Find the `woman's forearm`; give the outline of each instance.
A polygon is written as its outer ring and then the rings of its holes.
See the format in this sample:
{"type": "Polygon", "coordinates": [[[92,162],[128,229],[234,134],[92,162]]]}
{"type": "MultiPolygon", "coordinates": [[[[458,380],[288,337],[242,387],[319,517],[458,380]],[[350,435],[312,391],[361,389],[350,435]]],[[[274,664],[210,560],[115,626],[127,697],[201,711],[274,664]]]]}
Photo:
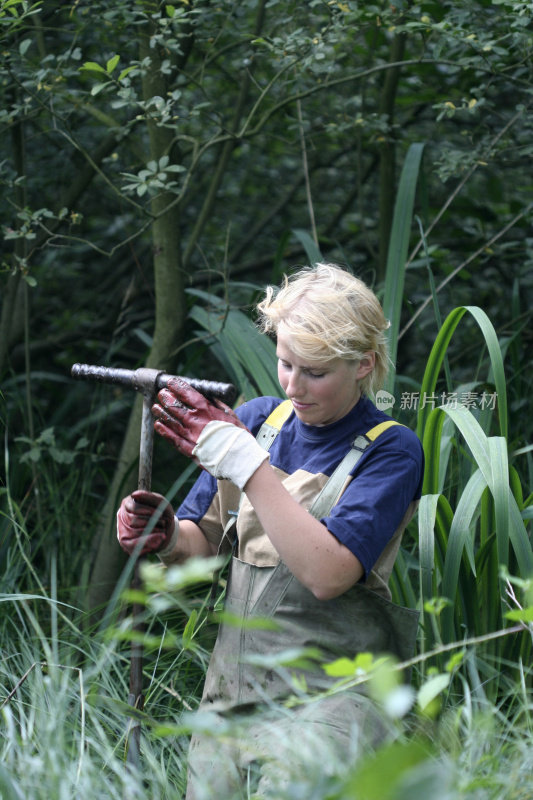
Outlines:
{"type": "Polygon", "coordinates": [[[161,559],[165,565],[184,563],[188,559],[195,556],[200,557],[207,557],[216,555],[216,547],[208,541],[200,527],[190,520],[181,520],[179,523],[179,529],[177,539],[173,551],[161,559]]]}
{"type": "Polygon", "coordinates": [[[324,525],[313,517],[291,497],[268,462],[264,462],[248,481],[244,490],[255,511],[262,526],[282,560],[300,582],[304,585],[319,599],[328,600],[341,594],[363,577],[363,567],[351,551],[337,540],[324,525]]]}

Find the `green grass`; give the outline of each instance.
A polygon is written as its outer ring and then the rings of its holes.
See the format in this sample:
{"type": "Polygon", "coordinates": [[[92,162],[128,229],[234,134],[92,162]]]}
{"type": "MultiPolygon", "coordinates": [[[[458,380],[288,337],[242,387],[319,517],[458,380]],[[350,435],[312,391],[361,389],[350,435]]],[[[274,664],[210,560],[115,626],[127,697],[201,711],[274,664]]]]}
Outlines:
{"type": "MultiPolygon", "coordinates": [[[[154,565],[145,574],[147,589],[145,599],[147,631],[144,677],[146,702],[142,717],[141,758],[137,769],[126,766],[126,736],[131,712],[126,703],[128,688],[128,616],[119,615],[111,628],[88,634],[71,623],[71,610],[45,597],[2,596],[1,636],[3,657],[0,667],[0,795],[3,800],[46,800],[50,798],[181,798],[185,779],[187,738],[191,731],[206,729],[225,743],[237,736],[246,736],[247,727],[259,721],[253,714],[241,727],[194,712],[205,665],[205,615],[196,600],[205,590],[191,594],[191,588],[209,573],[197,563],[164,572],[154,565]],[[58,617],[53,633],[44,631],[51,617],[58,617]]],[[[484,641],[448,645],[445,672],[424,674],[425,655],[415,662],[415,689],[406,694],[393,667],[360,661],[351,680],[365,684],[391,726],[388,738],[376,752],[370,753],[354,738],[353,756],[348,762],[311,734],[298,741],[279,738],[281,764],[273,770],[272,798],[292,800],[302,797],[334,800],[392,798],[478,798],[482,800],[530,800],[530,779],[533,766],[533,711],[530,665],[499,663],[514,675],[495,703],[487,695],[479,663],[484,641]]],[[[282,705],[269,710],[284,715],[282,705]]]]}

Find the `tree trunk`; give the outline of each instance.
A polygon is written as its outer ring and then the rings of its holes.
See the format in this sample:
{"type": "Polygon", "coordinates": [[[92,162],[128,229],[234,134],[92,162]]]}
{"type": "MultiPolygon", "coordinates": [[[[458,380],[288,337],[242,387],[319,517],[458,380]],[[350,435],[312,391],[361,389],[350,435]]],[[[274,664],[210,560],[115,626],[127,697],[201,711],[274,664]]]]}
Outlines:
{"type": "MultiPolygon", "coordinates": [[[[191,234],[184,255],[181,248],[179,204],[169,205],[174,196],[163,194],[155,198],[152,204],[154,219],[152,230],[154,257],[155,299],[155,327],[153,343],[146,366],[173,372],[172,357],[181,341],[186,309],[184,277],[189,266],[191,256],[211,211],[217,191],[221,184],[237,140],[228,140],[221,148],[214,173],[195,227],[191,234]]],[[[88,607],[92,611],[104,606],[112,593],[126,559],[115,541],[115,514],[122,498],[136,488],[136,472],[134,468],[138,458],[141,411],[142,402],[138,399],[131,414],[120,455],[96,537],[97,551],[88,592],[88,607]]],[[[155,96],[166,97],[168,90],[165,77],[161,69],[161,54],[149,45],[151,30],[146,28],[140,42],[140,60],[150,57],[151,63],[143,82],[143,93],[145,101],[155,96]]],[[[164,155],[177,157],[172,131],[165,127],[159,127],[154,120],[147,122],[150,142],[149,160],[157,161],[164,155]]],[[[248,74],[244,72],[230,129],[234,134],[238,129],[245,111],[250,82],[248,74]]],[[[260,32],[264,21],[266,0],[261,0],[257,9],[254,29],[257,36],[260,32]]],[[[193,34],[186,38],[184,53],[189,53],[193,34]]],[[[182,55],[182,62],[176,65],[179,70],[184,67],[182,55]]]]}
{"type": "MultiPolygon", "coordinates": [[[[164,192],[152,199],[151,208],[154,219],[152,226],[153,261],[155,292],[155,325],[152,345],[145,366],[170,372],[174,371],[173,356],[181,340],[186,310],[184,275],[181,262],[180,215],[178,204],[171,205],[174,195],[164,192]]],[[[121,499],[137,487],[137,469],[141,424],[142,397],[132,398],[133,405],[119,457],[95,539],[97,548],[88,589],[87,605],[91,612],[105,606],[116,584],[126,559],[116,541],[115,528],[115,515],[121,499]]],[[[158,50],[149,46],[151,30],[147,27],[140,39],[140,59],[151,58],[151,64],[143,80],[143,96],[145,101],[155,96],[166,97],[168,89],[165,77],[161,69],[161,56],[158,50]]],[[[155,120],[147,120],[150,148],[147,160],[159,161],[163,156],[171,154],[173,132],[167,128],[158,127],[155,120]]]]}

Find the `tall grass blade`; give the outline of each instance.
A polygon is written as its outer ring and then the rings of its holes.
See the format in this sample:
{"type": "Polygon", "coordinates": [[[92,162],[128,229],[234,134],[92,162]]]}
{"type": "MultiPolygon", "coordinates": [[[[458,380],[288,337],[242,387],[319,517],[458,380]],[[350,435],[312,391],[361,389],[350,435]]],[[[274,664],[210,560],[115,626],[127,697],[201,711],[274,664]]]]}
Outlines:
{"type": "Polygon", "coordinates": [[[423,608],[424,601],[434,596],[434,575],[435,553],[434,530],[435,526],[439,494],[426,494],[421,499],[418,511],[419,549],[419,559],[421,602],[423,608]]]}
{"type": "Polygon", "coordinates": [[[323,261],[324,260],[321,252],[311,235],[302,229],[293,229],[293,233],[300,242],[304,249],[305,250],[309,265],[312,266],[323,261]]]}
{"type": "Polygon", "coordinates": [[[11,778],[7,770],[0,763],[0,797],[4,800],[25,800],[23,795],[11,778]]]}
{"type": "Polygon", "coordinates": [[[435,527],[439,494],[427,494],[422,496],[418,510],[419,554],[420,594],[419,602],[420,614],[420,626],[423,634],[420,640],[420,648],[421,652],[431,649],[434,643],[431,626],[426,618],[425,603],[433,597],[436,593],[435,578],[436,574],[435,563],[435,527]]]}
{"type": "Polygon", "coordinates": [[[442,635],[445,642],[452,641],[460,636],[460,632],[454,629],[454,616],[458,615],[455,601],[458,591],[463,609],[463,620],[467,620],[471,617],[465,610],[465,601],[459,576],[461,564],[466,549],[468,553],[472,575],[471,580],[476,581],[475,566],[473,562],[473,532],[471,526],[476,514],[483,493],[487,485],[482,472],[478,469],[472,475],[462,493],[450,527],[442,581],[441,594],[453,603],[445,609],[442,616],[442,635]]]}
{"type": "MultiPolygon", "coordinates": [[[[471,605],[473,596],[471,583],[475,584],[476,578],[474,529],[473,524],[480,511],[481,500],[486,487],[490,490],[493,502],[488,508],[494,508],[495,542],[497,561],[502,566],[509,567],[509,542],[511,542],[521,575],[527,577],[533,570],[533,553],[520,512],[509,483],[506,441],[501,437],[487,437],[472,413],[464,407],[445,406],[431,411],[424,433],[424,443],[435,466],[430,475],[430,487],[438,486],[437,457],[440,446],[439,438],[442,428],[438,418],[446,415],[451,418],[468,447],[473,460],[471,476],[460,494],[456,510],[448,530],[441,590],[441,594],[451,600],[454,605],[443,612],[442,629],[444,641],[450,641],[461,632],[454,626],[454,620],[460,620],[469,629],[476,630],[478,622],[477,609],[471,605]],[[455,608],[455,599],[458,591],[462,608],[455,608]],[[460,575],[462,564],[466,572],[464,576],[460,575]]],[[[496,586],[483,599],[486,618],[491,626],[496,625],[501,613],[500,594],[496,586]]],[[[492,520],[492,511],[490,520],[481,520],[482,526],[491,528],[492,520]]],[[[427,578],[423,588],[427,592],[427,578]]]]}
{"type": "MultiPolygon", "coordinates": [[[[405,269],[410,238],[417,181],[424,147],[423,143],[414,143],[409,147],[401,173],[396,199],[387,260],[384,293],[382,305],[386,318],[390,321],[389,334],[389,350],[392,363],[396,363],[397,347],[404,287],[405,269]]],[[[385,386],[386,391],[392,392],[395,378],[393,370],[391,370],[385,386]]]]}
{"type": "Polygon", "coordinates": [[[442,431],[445,420],[444,414],[431,414],[427,419],[425,426],[418,434],[422,441],[425,457],[425,467],[423,485],[423,494],[440,494],[440,477],[441,453],[442,431]]]}
{"type": "Polygon", "coordinates": [[[277,380],[277,361],[275,353],[275,346],[271,340],[259,333],[251,320],[240,310],[228,307],[227,302],[215,295],[197,290],[189,290],[189,293],[204,301],[207,306],[194,305],[189,316],[214,338],[209,344],[213,352],[237,385],[246,399],[251,399],[259,394],[263,395],[280,396],[281,389],[277,380]]]}
{"type": "Polygon", "coordinates": [[[471,413],[463,407],[454,408],[449,406],[434,410],[436,413],[443,412],[449,415],[454,421],[466,442],[491,492],[495,506],[495,514],[500,530],[495,531],[500,538],[498,549],[501,564],[508,565],[508,549],[507,544],[509,536],[515,550],[521,574],[525,577],[533,571],[533,551],[509,483],[505,440],[500,437],[487,437],[471,413]],[[517,513],[520,518],[520,525],[516,525],[517,513]],[[492,458],[497,458],[500,464],[493,463],[492,458]],[[509,514],[509,509],[517,509],[513,514],[509,514]]]}
{"type": "Polygon", "coordinates": [[[450,312],[437,336],[426,365],[421,387],[421,400],[418,416],[417,433],[421,439],[428,418],[432,410],[431,404],[424,402],[424,399],[433,397],[435,392],[439,374],[451,339],[458,325],[465,313],[471,314],[481,329],[488,351],[496,392],[500,434],[507,439],[508,432],[507,409],[507,390],[501,350],[494,327],[483,310],[475,306],[460,306],[450,312]]]}
{"type": "Polygon", "coordinates": [[[510,504],[509,469],[507,447],[507,441],[501,437],[488,437],[488,455],[492,473],[491,490],[494,501],[495,525],[498,560],[498,564],[506,564],[508,559],[510,524],[510,504]]]}
{"type": "Polygon", "coordinates": [[[463,406],[446,405],[436,410],[438,414],[441,411],[450,416],[453,421],[465,440],[472,454],[474,460],[483,474],[487,485],[491,486],[492,482],[492,470],[489,453],[488,442],[488,438],[483,430],[471,412],[463,406]]]}
{"type": "Polygon", "coordinates": [[[521,574],[526,578],[533,576],[533,546],[527,532],[522,515],[515,498],[509,488],[509,505],[510,519],[509,534],[511,542],[521,574]]]}
{"type": "Polygon", "coordinates": [[[407,562],[401,547],[400,549],[394,567],[389,584],[394,601],[401,605],[411,608],[416,608],[418,600],[418,588],[415,583],[410,578],[407,562]]]}

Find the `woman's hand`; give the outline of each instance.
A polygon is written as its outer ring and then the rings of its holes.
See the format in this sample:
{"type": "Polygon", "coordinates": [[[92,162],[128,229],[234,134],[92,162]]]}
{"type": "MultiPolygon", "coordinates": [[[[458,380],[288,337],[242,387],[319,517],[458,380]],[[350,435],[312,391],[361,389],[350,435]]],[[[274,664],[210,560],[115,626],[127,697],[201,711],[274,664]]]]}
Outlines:
{"type": "Polygon", "coordinates": [[[170,379],[166,388],[157,393],[159,402],[153,406],[152,411],[155,418],[154,429],[181,453],[193,459],[217,479],[229,479],[242,490],[251,476],[269,456],[230,408],[220,401],[210,402],[182,379],[170,379]]]}
{"type": "Polygon", "coordinates": [[[172,507],[161,494],[138,490],[123,499],[117,514],[117,537],[120,545],[124,551],[131,555],[139,545],[140,539],[145,538],[139,551],[139,555],[155,552],[164,555],[171,552],[177,540],[179,524],[172,507]],[[159,518],[154,521],[153,527],[147,535],[144,533],[156,513],[159,518]]]}
{"type": "Polygon", "coordinates": [[[160,390],[158,394],[158,402],[151,408],[156,421],[154,425],[155,430],[184,455],[193,458],[193,451],[202,432],[209,423],[216,421],[227,423],[246,430],[243,424],[229,407],[219,400],[209,401],[186,382],[178,378],[173,378],[168,381],[167,387],[160,390]]]}

